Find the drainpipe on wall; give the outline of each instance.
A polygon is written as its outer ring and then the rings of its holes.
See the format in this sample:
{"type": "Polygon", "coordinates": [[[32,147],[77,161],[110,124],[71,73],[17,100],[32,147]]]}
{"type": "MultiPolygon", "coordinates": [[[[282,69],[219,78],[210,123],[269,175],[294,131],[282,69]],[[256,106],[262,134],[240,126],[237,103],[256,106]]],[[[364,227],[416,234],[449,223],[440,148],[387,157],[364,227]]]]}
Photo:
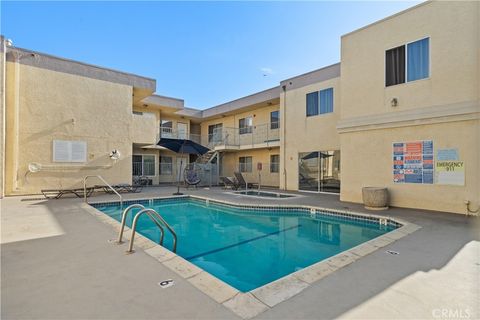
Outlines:
{"type": "Polygon", "coordinates": [[[1,141],[1,151],[0,149],[1,157],[1,163],[0,194],[0,198],[3,198],[5,193],[5,169],[6,161],[5,163],[6,147],[5,148],[6,143],[6,89],[6,42],[4,37],[0,35],[1,69],[0,98],[1,109],[0,107],[1,115],[2,132],[1,141]]]}
{"type": "Polygon", "coordinates": [[[283,169],[284,183],[283,190],[287,190],[287,180],[286,159],[286,85],[283,85],[282,88],[284,97],[283,106],[283,117],[282,115],[283,121],[283,169]]]}

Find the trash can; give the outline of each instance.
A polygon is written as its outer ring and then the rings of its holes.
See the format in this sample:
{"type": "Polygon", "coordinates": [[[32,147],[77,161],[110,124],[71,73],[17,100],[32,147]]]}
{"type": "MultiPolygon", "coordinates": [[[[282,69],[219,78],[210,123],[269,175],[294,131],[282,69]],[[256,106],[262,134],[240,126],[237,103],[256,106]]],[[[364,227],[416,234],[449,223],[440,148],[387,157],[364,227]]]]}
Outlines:
{"type": "Polygon", "coordinates": [[[362,187],[362,196],[364,205],[366,209],[373,210],[384,210],[388,209],[388,189],[384,187],[362,187]]]}

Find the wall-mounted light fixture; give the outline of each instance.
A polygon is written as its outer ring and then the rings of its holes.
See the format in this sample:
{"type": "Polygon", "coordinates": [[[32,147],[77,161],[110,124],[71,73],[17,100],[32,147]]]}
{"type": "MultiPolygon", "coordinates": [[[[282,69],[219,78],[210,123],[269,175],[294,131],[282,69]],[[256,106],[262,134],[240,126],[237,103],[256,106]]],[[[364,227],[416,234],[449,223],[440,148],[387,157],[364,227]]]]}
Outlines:
{"type": "Polygon", "coordinates": [[[398,105],[398,99],[396,98],[392,98],[391,101],[391,107],[397,107],[398,105]]]}
{"type": "Polygon", "coordinates": [[[110,152],[109,157],[113,160],[119,160],[121,156],[121,154],[119,150],[115,149],[110,152]]]}

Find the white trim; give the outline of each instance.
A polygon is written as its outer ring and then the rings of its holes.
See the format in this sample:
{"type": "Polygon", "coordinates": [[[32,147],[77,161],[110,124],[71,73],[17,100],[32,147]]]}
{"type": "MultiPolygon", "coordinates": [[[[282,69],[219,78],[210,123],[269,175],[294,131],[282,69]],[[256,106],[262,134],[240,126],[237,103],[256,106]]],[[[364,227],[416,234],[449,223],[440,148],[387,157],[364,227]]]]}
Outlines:
{"type": "Polygon", "coordinates": [[[476,100],[444,105],[437,105],[414,109],[371,115],[342,119],[337,124],[337,131],[340,133],[347,132],[399,127],[418,125],[429,124],[458,121],[475,120],[480,118],[480,103],[476,100]]]}
{"type": "Polygon", "coordinates": [[[132,176],[136,176],[133,172],[133,157],[136,156],[141,156],[142,158],[142,175],[140,176],[150,177],[154,177],[158,176],[157,171],[157,166],[156,168],[158,161],[157,156],[158,155],[154,154],[145,153],[147,154],[142,154],[134,153],[136,154],[132,154],[132,176]],[[145,175],[144,172],[144,156],[153,156],[154,158],[154,175],[145,175]]]}

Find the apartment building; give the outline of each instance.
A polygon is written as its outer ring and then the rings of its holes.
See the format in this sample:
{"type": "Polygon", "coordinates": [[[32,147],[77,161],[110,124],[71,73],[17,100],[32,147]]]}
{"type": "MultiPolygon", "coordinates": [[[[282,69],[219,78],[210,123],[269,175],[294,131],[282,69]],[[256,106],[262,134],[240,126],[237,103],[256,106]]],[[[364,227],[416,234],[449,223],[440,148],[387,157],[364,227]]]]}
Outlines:
{"type": "Polygon", "coordinates": [[[209,184],[217,184],[219,176],[232,176],[234,171],[241,171],[248,181],[288,190],[335,193],[344,201],[362,202],[362,187],[371,186],[387,187],[390,193],[390,204],[397,206],[466,213],[466,199],[475,207],[480,203],[480,129],[479,121],[480,62],[480,4],[476,2],[426,2],[347,34],[341,38],[341,62],[285,80],[273,88],[203,110],[185,108],[183,100],[155,94],[155,80],[52,56],[7,45],[2,36],[2,102],[4,138],[2,152],[2,193],[6,195],[38,193],[40,189],[75,186],[86,174],[100,174],[113,183],[130,182],[137,177],[145,177],[151,185],[181,181],[182,168],[197,162],[209,184]],[[211,149],[205,156],[177,154],[157,144],[163,138],[193,140],[211,149]],[[121,157],[111,157],[115,149],[121,153],[121,157]]]}

